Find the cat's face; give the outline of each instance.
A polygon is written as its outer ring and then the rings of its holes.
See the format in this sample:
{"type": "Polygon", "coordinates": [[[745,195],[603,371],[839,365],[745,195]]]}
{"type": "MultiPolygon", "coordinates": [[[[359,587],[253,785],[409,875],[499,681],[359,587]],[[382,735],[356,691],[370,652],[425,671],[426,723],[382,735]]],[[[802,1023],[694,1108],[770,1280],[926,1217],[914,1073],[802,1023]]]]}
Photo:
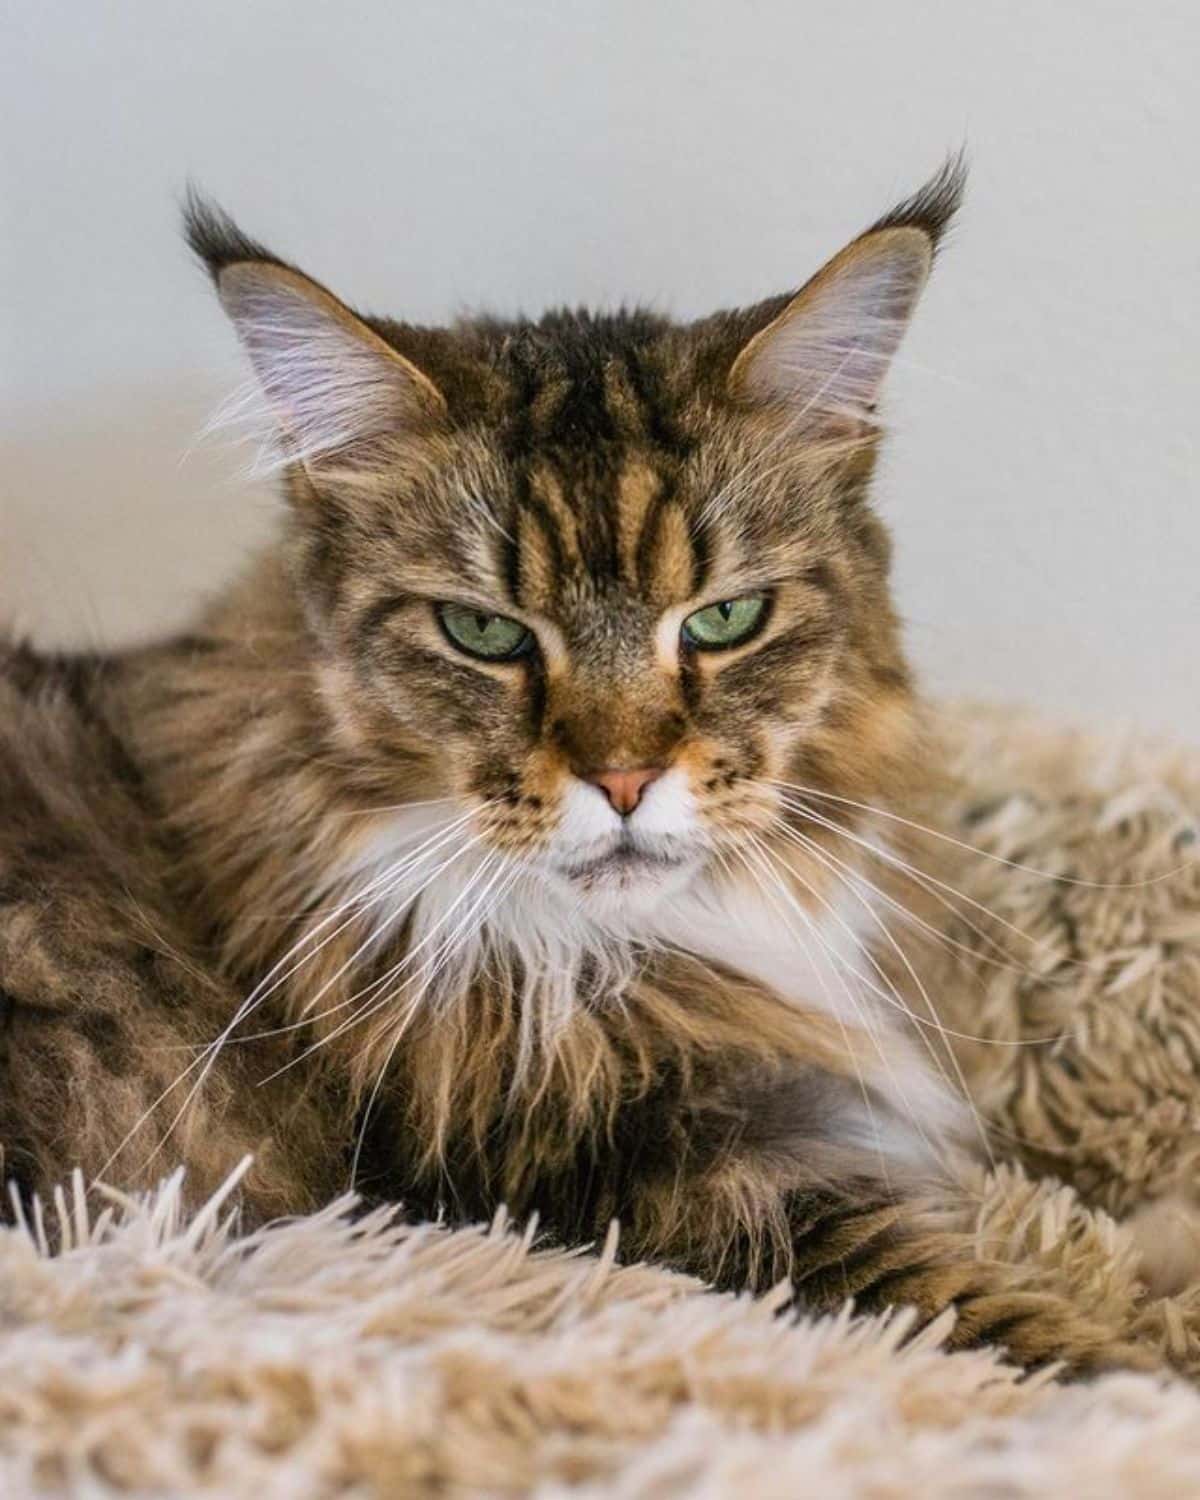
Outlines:
{"type": "MultiPolygon", "coordinates": [[[[446,795],[478,805],[486,842],[526,861],[594,909],[654,899],[771,828],[781,806],[777,782],[828,779],[828,769],[806,762],[805,751],[875,762],[875,724],[884,712],[899,736],[906,688],[887,603],[883,546],[876,523],[816,465],[771,455],[771,435],[710,410],[680,417],[678,438],[668,447],[644,439],[533,444],[517,454],[504,425],[445,445],[428,474],[398,476],[394,493],[373,498],[335,544],[345,580],[322,608],[331,661],[326,686],[348,738],[423,797],[446,795]],[[406,756],[422,756],[422,774],[414,783],[406,756]]],[[[315,583],[332,564],[316,561],[315,583]]]]}
{"type": "Polygon", "coordinates": [[[473,323],[442,332],[360,320],[321,289],[201,211],[192,224],[281,424],[295,519],[298,584],[325,657],[321,686],[343,740],[386,801],[445,799],[481,848],[500,851],[595,914],[637,915],[706,870],[727,868],[778,835],[787,785],[869,800],[910,750],[909,688],[887,590],[888,543],[866,500],[876,433],[871,417],[877,388],[922,284],[957,184],[945,181],[846,249],[797,295],[683,328],[642,314],[549,316],[536,324],[473,323]]]}

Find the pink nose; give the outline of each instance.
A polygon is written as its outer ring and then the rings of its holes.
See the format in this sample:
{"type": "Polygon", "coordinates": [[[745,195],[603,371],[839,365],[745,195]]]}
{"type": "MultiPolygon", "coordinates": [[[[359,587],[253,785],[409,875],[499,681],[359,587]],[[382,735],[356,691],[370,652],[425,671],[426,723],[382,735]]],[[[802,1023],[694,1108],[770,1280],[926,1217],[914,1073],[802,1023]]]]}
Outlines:
{"type": "Polygon", "coordinates": [[[636,769],[610,769],[585,777],[605,794],[613,808],[624,817],[630,815],[639,804],[645,788],[663,774],[660,768],[645,767],[636,769]]]}

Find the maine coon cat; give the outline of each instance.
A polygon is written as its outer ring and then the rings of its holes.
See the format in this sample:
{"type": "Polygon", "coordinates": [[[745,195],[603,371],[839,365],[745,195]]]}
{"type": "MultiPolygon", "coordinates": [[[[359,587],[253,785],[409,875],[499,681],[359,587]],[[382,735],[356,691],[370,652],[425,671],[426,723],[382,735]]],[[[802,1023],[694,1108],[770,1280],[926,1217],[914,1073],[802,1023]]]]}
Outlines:
{"type": "Polygon", "coordinates": [[[1020,1359],[1087,1365],[1113,1353],[1069,1304],[974,1253],[945,1164],[969,1135],[964,1107],[872,946],[869,900],[850,878],[888,829],[867,809],[897,807],[926,773],[918,709],[888,592],[889,538],[869,502],[879,391],[962,189],[952,166],[843,249],[799,291],[683,326],[640,310],[424,328],[361,315],[196,199],[186,224],[265,395],[288,513],[279,538],[184,636],[114,655],[38,655],[13,643],[0,652],[0,1140],[18,1192],[44,1191],[79,1162],[87,1174],[138,1185],[182,1159],[198,1196],[253,1151],[244,1204],[258,1218],[312,1208],[349,1184],[417,1211],[478,1219],[502,1204],[562,1241],[593,1241],[619,1219],[624,1255],[662,1260],[731,1287],[763,1288],[789,1276],[804,1306],[915,1304],[926,1318],[955,1305],[958,1341],[998,1339],[1020,1359]]]}

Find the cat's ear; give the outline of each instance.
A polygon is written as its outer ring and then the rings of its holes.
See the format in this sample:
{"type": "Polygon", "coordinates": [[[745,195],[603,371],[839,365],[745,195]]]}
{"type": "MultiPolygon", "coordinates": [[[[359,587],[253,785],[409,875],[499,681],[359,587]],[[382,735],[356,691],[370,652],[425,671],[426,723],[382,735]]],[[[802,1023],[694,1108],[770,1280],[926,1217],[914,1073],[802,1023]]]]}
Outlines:
{"type": "Polygon", "coordinates": [[[966,171],[961,157],[949,161],[931,181],[838,253],[747,342],[736,357],[728,377],[730,391],[737,402],[778,408],[801,431],[852,434],[870,424],[884,378],[930,271],[937,246],[961,199],[966,171]]]}
{"type": "Polygon", "coordinates": [[[352,462],[367,459],[382,438],[438,422],[447,412],[444,397],[430,378],[395,349],[327,289],[242,234],[227,214],[192,192],[185,205],[185,231],[189,243],[209,271],[221,301],[246,350],[277,427],[282,460],[311,467],[328,458],[352,462]]]}

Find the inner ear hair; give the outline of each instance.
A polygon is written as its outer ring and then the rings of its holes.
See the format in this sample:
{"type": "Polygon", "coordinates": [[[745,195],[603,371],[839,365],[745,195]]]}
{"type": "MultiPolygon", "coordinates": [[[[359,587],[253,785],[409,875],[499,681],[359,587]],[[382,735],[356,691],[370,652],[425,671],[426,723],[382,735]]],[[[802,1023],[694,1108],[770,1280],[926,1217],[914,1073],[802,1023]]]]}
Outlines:
{"type": "Polygon", "coordinates": [[[324,288],[289,267],[240,262],[221,271],[218,281],[218,294],[248,353],[261,386],[286,435],[293,458],[312,460],[394,431],[428,423],[445,415],[446,401],[432,381],[324,288]]]}
{"type": "Polygon", "coordinates": [[[739,352],[727,376],[730,394],[738,403],[779,408],[799,430],[842,435],[870,426],[885,376],[927,279],[938,244],[962,195],[964,169],[961,158],[948,162],[937,176],[834,256],[739,352]]]}
{"type": "Polygon", "coordinates": [[[247,237],[220,210],[192,195],[184,212],[189,241],[211,274],[222,304],[246,350],[277,429],[285,461],[312,465],[327,457],[361,455],[381,438],[443,420],[447,409],[444,397],[432,380],[326,288],[247,237]]]}

